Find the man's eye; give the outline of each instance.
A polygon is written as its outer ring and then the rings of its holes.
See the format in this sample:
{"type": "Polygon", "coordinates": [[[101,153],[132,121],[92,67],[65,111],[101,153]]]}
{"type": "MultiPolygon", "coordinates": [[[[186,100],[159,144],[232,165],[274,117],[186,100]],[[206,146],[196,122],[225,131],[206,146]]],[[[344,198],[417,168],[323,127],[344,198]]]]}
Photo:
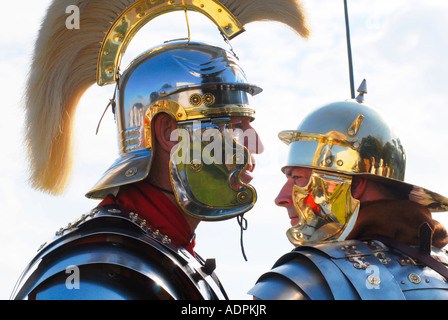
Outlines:
{"type": "Polygon", "coordinates": [[[299,185],[297,186],[303,187],[307,185],[309,181],[309,179],[303,176],[293,176],[293,178],[294,184],[299,185]]]}

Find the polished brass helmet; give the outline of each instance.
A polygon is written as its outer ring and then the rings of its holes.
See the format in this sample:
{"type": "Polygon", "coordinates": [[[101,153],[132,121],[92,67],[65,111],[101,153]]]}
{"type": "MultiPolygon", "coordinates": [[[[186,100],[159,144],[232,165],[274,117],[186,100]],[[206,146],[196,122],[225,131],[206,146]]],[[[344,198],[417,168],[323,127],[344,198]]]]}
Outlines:
{"type": "Polygon", "coordinates": [[[361,104],[355,101],[344,101],[329,104],[319,108],[307,116],[295,131],[284,131],[279,134],[280,139],[286,143],[291,144],[289,156],[288,165],[316,168],[350,174],[367,174],[400,180],[404,179],[406,156],[400,140],[393,131],[386,123],[378,111],[366,104],[361,104]]]}
{"type": "Polygon", "coordinates": [[[379,111],[365,103],[362,95],[366,92],[361,89],[361,94],[356,99],[331,103],[318,108],[305,117],[296,130],[284,131],[278,134],[281,140],[290,146],[288,160],[285,167],[300,167],[311,168],[312,172],[308,184],[304,186],[293,186],[292,201],[299,217],[298,223],[289,229],[286,234],[291,243],[297,246],[309,243],[336,240],[344,240],[353,228],[359,212],[360,201],[354,198],[351,193],[352,177],[357,174],[401,190],[400,194],[407,194],[409,199],[425,206],[431,211],[448,211],[448,199],[431,191],[404,182],[406,159],[405,151],[397,135],[379,111]]]}
{"type": "Polygon", "coordinates": [[[360,99],[345,101],[331,103],[318,108],[305,117],[296,130],[283,131],[279,134],[279,138],[290,146],[287,166],[298,166],[351,175],[362,175],[393,187],[402,189],[409,194],[409,199],[425,206],[431,211],[448,211],[448,199],[426,189],[404,182],[406,161],[405,151],[397,135],[380,112],[360,99]]]}

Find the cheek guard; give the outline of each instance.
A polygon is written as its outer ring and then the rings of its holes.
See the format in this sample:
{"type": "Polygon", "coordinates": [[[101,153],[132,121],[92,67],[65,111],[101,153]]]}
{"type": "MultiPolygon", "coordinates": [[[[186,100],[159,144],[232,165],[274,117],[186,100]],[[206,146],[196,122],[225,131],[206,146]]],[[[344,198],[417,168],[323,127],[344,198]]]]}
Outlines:
{"type": "Polygon", "coordinates": [[[236,142],[229,124],[230,118],[214,118],[206,122],[202,121],[186,121],[178,124],[179,143],[172,150],[170,160],[170,177],[172,185],[178,204],[187,214],[202,220],[225,220],[244,213],[252,208],[256,201],[256,191],[252,186],[241,181],[241,176],[250,164],[250,154],[247,148],[236,142]]]}
{"type": "Polygon", "coordinates": [[[352,197],[351,192],[351,177],[347,175],[330,173],[318,170],[313,170],[308,184],[304,187],[294,186],[292,198],[295,207],[299,215],[299,220],[298,224],[287,231],[287,236],[290,242],[296,246],[305,244],[331,240],[344,240],[351,230],[356,220],[358,214],[360,202],[352,197]]]}

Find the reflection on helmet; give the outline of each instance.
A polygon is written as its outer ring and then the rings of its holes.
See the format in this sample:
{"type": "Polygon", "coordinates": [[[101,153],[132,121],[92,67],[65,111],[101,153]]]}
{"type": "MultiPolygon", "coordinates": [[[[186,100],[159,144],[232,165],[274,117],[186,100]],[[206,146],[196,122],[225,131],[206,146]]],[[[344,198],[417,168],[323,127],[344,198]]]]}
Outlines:
{"type": "Polygon", "coordinates": [[[299,223],[287,231],[287,236],[291,243],[297,246],[312,242],[317,242],[336,239],[343,240],[350,230],[350,228],[345,232],[350,221],[355,221],[359,210],[360,202],[352,197],[351,192],[351,177],[347,175],[339,174],[317,170],[313,170],[308,184],[304,187],[294,186],[293,195],[292,199],[295,207],[299,215],[299,223]]]}
{"type": "Polygon", "coordinates": [[[170,164],[172,185],[179,203],[187,212],[195,217],[206,220],[210,220],[230,218],[245,212],[252,208],[256,200],[256,194],[254,188],[241,182],[240,177],[242,172],[247,168],[250,161],[250,155],[247,149],[235,141],[229,124],[230,118],[215,118],[208,121],[188,121],[179,123],[179,145],[172,151],[170,164]]]}
{"type": "Polygon", "coordinates": [[[349,174],[365,174],[403,181],[404,179],[406,158],[404,150],[398,137],[377,110],[364,103],[361,104],[355,101],[343,101],[329,104],[317,109],[306,117],[295,131],[284,131],[279,134],[280,139],[290,145],[288,166],[299,166],[315,168],[349,174]]]}
{"type": "MultiPolygon", "coordinates": [[[[245,116],[253,118],[255,113],[248,105],[248,93],[252,95],[259,93],[261,89],[248,83],[236,57],[231,53],[221,48],[195,42],[180,41],[165,44],[149,51],[134,60],[120,78],[117,110],[116,114],[119,134],[120,156],[94,187],[86,196],[101,199],[121,185],[137,182],[147,177],[151,166],[153,135],[151,123],[155,116],[162,112],[169,114],[179,123],[179,129],[184,129],[192,133],[188,124],[195,120],[204,120],[211,125],[215,125],[219,122],[229,123],[230,116],[245,116]],[[216,122],[211,119],[226,118],[216,122]]],[[[199,196],[196,188],[199,184],[189,180],[205,176],[206,169],[199,175],[187,175],[188,170],[174,165],[171,172],[174,190],[182,208],[191,214],[206,218],[218,219],[221,213],[226,218],[226,212],[232,215],[249,210],[255,201],[255,192],[252,187],[247,187],[247,202],[239,203],[240,209],[235,208],[228,212],[227,204],[210,202],[211,197],[199,196]],[[186,209],[188,203],[203,203],[204,209],[186,209]],[[217,205],[217,216],[209,216],[204,210],[214,210],[217,205]],[[192,196],[188,201],[184,201],[185,195],[192,196]],[[188,187],[196,190],[183,190],[188,187]]],[[[209,174],[208,181],[202,181],[203,185],[220,186],[225,183],[223,177],[212,183],[213,174],[209,174]]],[[[224,164],[214,164],[216,173],[220,170],[228,171],[224,164]]],[[[244,157],[249,158],[247,149],[244,157]]]]}

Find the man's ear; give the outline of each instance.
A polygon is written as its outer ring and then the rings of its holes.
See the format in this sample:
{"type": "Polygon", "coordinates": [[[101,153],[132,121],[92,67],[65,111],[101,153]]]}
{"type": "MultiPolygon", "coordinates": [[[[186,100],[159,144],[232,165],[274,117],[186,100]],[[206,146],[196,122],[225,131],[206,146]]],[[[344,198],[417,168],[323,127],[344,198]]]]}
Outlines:
{"type": "Polygon", "coordinates": [[[359,200],[362,197],[366,190],[367,186],[367,179],[363,177],[355,176],[353,176],[352,179],[351,189],[352,195],[355,198],[359,200]]]}
{"type": "Polygon", "coordinates": [[[177,129],[177,123],[173,117],[166,113],[162,112],[153,118],[152,124],[155,141],[159,148],[166,151],[166,152],[170,153],[173,147],[178,143],[178,139],[176,139],[177,135],[172,135],[173,131],[177,129]]]}

